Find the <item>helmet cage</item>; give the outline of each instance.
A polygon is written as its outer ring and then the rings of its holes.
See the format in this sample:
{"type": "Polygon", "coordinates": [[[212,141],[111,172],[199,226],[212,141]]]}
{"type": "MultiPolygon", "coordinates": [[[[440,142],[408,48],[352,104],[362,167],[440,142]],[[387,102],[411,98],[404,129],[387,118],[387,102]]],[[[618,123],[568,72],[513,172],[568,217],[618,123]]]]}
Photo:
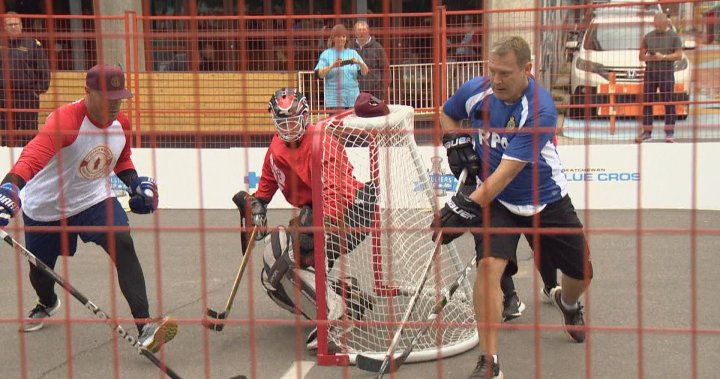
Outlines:
{"type": "Polygon", "coordinates": [[[272,116],[272,119],[279,137],[286,142],[295,142],[301,139],[305,132],[308,121],[309,109],[309,105],[305,96],[296,90],[291,88],[283,88],[276,91],[270,100],[268,109],[272,116]]]}
{"type": "Polygon", "coordinates": [[[306,129],[307,115],[306,113],[300,115],[288,117],[273,117],[272,119],[279,137],[286,142],[295,142],[301,139],[304,134],[306,129]]]}

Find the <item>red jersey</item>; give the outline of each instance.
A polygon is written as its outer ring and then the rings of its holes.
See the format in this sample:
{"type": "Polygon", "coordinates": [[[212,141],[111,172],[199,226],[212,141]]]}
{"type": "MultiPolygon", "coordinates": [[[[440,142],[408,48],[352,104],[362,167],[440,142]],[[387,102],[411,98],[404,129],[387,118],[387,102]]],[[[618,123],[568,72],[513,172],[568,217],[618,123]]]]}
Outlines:
{"type": "Polygon", "coordinates": [[[10,172],[22,177],[27,183],[23,190],[25,194],[22,210],[32,219],[45,222],[58,220],[75,215],[109,197],[115,196],[109,184],[111,172],[119,172],[134,168],[130,155],[130,122],[124,114],[120,113],[117,119],[106,125],[99,125],[90,119],[84,101],[80,100],[59,108],[50,114],[40,129],[38,135],[28,143],[10,172]]]}
{"type": "MultiPolygon", "coordinates": [[[[292,148],[276,135],[272,140],[265,157],[260,180],[254,196],[259,198],[272,199],[275,193],[279,189],[290,204],[298,208],[312,205],[312,148],[313,142],[311,137],[316,129],[313,125],[309,125],[305,136],[296,147],[292,148]]],[[[353,177],[353,166],[349,161],[344,148],[335,138],[325,134],[323,142],[323,152],[322,167],[326,175],[323,179],[324,194],[323,199],[327,202],[324,206],[327,216],[338,217],[355,200],[356,191],[364,185],[353,177]]]]}

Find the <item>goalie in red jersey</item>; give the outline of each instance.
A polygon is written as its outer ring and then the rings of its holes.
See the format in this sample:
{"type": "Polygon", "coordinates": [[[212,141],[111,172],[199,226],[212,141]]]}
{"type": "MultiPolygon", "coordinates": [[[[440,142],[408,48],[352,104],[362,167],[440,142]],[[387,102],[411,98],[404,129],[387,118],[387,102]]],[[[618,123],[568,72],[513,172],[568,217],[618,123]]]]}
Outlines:
{"type": "MultiPolygon", "coordinates": [[[[276,91],[269,101],[269,110],[277,133],[273,138],[266,154],[257,191],[252,196],[242,191],[234,196],[244,197],[253,218],[253,224],[257,227],[256,240],[263,240],[268,234],[266,213],[268,204],[279,189],[290,204],[300,209],[299,215],[289,221],[290,231],[280,227],[272,230],[263,257],[264,266],[261,276],[262,282],[272,300],[283,308],[312,320],[316,318],[315,292],[314,251],[313,235],[306,229],[313,226],[312,197],[312,185],[313,135],[316,129],[309,121],[309,106],[306,97],[295,89],[285,88],[276,91]],[[299,290],[302,296],[294,296],[294,292],[299,290]],[[300,298],[300,305],[293,300],[300,298]]],[[[325,215],[325,224],[334,227],[348,227],[349,232],[328,232],[325,237],[326,245],[333,244],[343,247],[342,251],[350,252],[368,236],[363,229],[370,228],[377,199],[377,190],[371,183],[363,184],[352,175],[353,169],[340,142],[331,135],[324,135],[323,140],[323,151],[335,151],[339,154],[325,154],[322,161],[324,167],[331,167],[335,175],[331,178],[324,178],[324,192],[333,194],[324,198],[324,202],[335,202],[323,208],[335,210],[325,215]]],[[[360,320],[368,309],[372,309],[372,299],[356,287],[354,278],[329,278],[328,283],[332,291],[328,291],[328,320],[341,319],[344,310],[350,318],[360,320]],[[343,293],[347,307],[343,307],[343,293]]],[[[327,258],[326,270],[330,271],[339,255],[332,252],[327,258]]],[[[308,349],[316,348],[315,329],[308,338],[308,349]]],[[[336,252],[341,250],[334,248],[325,250],[336,252]]]]}

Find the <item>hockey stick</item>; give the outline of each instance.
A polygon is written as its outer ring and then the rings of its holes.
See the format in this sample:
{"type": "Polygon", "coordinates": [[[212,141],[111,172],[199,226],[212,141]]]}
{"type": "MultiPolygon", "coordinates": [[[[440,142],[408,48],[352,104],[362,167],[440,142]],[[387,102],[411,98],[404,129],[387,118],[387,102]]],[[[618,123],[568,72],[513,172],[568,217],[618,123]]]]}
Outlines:
{"type": "Polygon", "coordinates": [[[390,373],[398,370],[409,356],[420,339],[425,336],[432,326],[436,318],[469,274],[471,270],[476,264],[478,256],[474,255],[470,262],[465,267],[457,278],[444,293],[441,299],[436,302],[425,322],[426,324],[416,335],[400,356],[396,358],[390,358],[390,363],[384,365],[385,361],[365,356],[359,355],[356,361],[357,367],[366,371],[378,372],[378,378],[382,378],[385,373],[390,373]]]}
{"type": "MultiPolygon", "coordinates": [[[[257,226],[254,226],[249,237],[249,242],[235,278],[231,292],[225,306],[225,310],[221,312],[218,312],[212,309],[208,308],[206,313],[208,317],[217,320],[221,320],[226,319],[230,311],[242,277],[248,263],[253,242],[255,237],[257,226]]],[[[219,332],[224,328],[224,323],[208,319],[203,322],[205,326],[212,330],[219,332]]]]}
{"type": "MultiPolygon", "coordinates": [[[[395,349],[400,341],[400,338],[409,318],[413,311],[431,270],[434,261],[441,251],[442,241],[442,229],[436,237],[435,244],[432,255],[427,262],[421,282],[410,300],[408,307],[396,331],[379,369],[376,371],[378,374],[377,378],[382,378],[386,370],[392,370],[391,364],[395,349]]],[[[460,192],[467,176],[467,169],[463,169],[458,179],[456,194],[460,192]]],[[[372,359],[359,354],[356,359],[356,363],[359,368],[364,369],[365,364],[360,362],[367,362],[372,359]]]]}
{"type": "Polygon", "coordinates": [[[8,245],[19,250],[22,255],[34,266],[42,271],[46,275],[53,279],[58,284],[64,288],[75,298],[102,320],[109,326],[124,340],[128,342],[134,347],[144,356],[172,379],[181,379],[181,377],[160,360],[151,352],[141,345],[138,339],[129,334],[122,326],[112,321],[109,316],[86,297],[61,277],[52,269],[43,262],[37,259],[35,255],[22,245],[15,240],[2,229],[0,229],[0,236],[8,245]]]}

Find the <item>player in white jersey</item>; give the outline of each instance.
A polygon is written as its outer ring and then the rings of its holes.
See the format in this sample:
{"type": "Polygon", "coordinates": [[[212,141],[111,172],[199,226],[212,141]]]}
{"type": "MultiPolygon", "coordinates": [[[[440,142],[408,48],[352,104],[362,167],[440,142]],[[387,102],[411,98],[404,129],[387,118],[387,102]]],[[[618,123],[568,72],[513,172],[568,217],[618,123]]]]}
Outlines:
{"type": "MultiPolygon", "coordinates": [[[[444,105],[440,120],[444,133],[458,133],[461,138],[450,144],[450,148],[464,147],[462,157],[470,164],[480,158],[483,167],[479,171],[480,185],[469,195],[460,193],[449,200],[432,227],[473,228],[538,228],[534,231],[523,233],[540,260],[546,260],[564,274],[561,280],[562,287],[552,289],[551,298],[562,315],[566,333],[573,341],[583,342],[585,338],[584,316],[579,299],[592,277],[592,267],[582,225],[567,193],[566,182],[553,138],[557,120],[557,112],[550,94],[531,78],[530,47],[522,37],[505,37],[491,47],[489,58],[490,77],[477,77],[463,84],[444,105]],[[472,142],[461,134],[461,122],[467,118],[473,130],[472,142]],[[543,232],[543,228],[568,229],[563,233],[543,232]],[[467,145],[474,141],[475,155],[467,151],[467,145]]],[[[480,230],[475,236],[479,264],[473,293],[475,312],[482,351],[477,366],[469,378],[503,378],[497,357],[498,327],[502,313],[502,293],[500,283],[503,273],[514,274],[517,270],[516,248],[521,234],[512,231],[493,233],[480,230]]],[[[461,234],[444,232],[441,237],[443,243],[448,243],[461,234]]]]}
{"type": "MultiPolygon", "coordinates": [[[[158,189],[153,179],[138,175],[131,159],[131,128],[129,120],[120,110],[122,101],[133,96],[125,87],[124,73],[119,67],[101,64],[93,67],[86,73],[85,98],[59,108],[50,114],[38,134],[23,150],[18,160],[0,184],[0,227],[7,226],[9,218],[23,212],[26,248],[53,269],[59,256],[72,256],[76,252],[78,236],[85,242],[92,242],[102,247],[115,263],[121,290],[129,305],[138,329],[141,343],[153,353],[176,335],[177,323],[170,317],[149,319],[149,309],[143,272],[136,254],[127,216],[110,185],[110,175],[114,172],[130,189],[130,208],[134,213],[145,214],[154,212],[158,205],[158,189]],[[88,231],[87,226],[116,228],[102,231],[88,231]],[[24,205],[20,201],[19,191],[24,189],[24,205]]],[[[45,319],[51,316],[60,306],[60,300],[54,291],[55,281],[31,264],[29,277],[38,297],[37,303],[24,323],[23,331],[30,332],[42,329],[45,319]]]]}

